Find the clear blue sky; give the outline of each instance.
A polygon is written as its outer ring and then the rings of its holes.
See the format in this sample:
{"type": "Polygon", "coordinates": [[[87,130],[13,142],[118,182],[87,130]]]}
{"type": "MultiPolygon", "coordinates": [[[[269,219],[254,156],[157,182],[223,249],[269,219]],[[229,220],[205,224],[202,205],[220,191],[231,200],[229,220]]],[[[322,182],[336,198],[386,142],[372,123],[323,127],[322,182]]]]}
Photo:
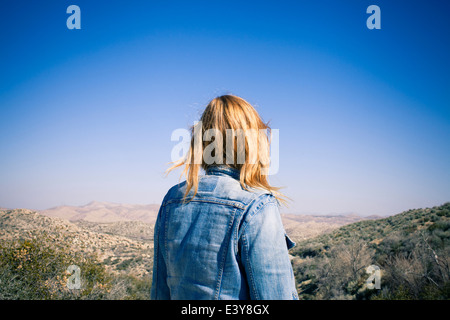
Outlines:
{"type": "Polygon", "coordinates": [[[284,212],[325,213],[394,214],[408,209],[438,205],[450,200],[450,3],[446,1],[384,1],[379,0],[315,1],[40,1],[2,0],[0,9],[0,207],[43,209],[62,204],[83,205],[93,200],[129,203],[159,203],[169,187],[178,181],[179,172],[163,177],[174,143],[169,139],[173,130],[190,126],[210,99],[220,94],[231,93],[241,96],[256,106],[262,117],[280,132],[280,171],[270,178],[273,184],[286,187],[283,192],[294,200],[284,212]],[[73,3],[81,8],[81,30],[68,30],[66,8],[73,3]],[[373,3],[381,8],[381,30],[368,30],[366,8],[373,3]]]}

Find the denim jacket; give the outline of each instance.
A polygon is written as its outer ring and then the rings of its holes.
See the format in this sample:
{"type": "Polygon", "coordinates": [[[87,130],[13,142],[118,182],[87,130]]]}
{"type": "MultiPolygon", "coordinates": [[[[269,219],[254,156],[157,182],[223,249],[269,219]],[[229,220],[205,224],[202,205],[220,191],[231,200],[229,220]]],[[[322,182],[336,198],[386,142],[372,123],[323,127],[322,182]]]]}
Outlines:
{"type": "Polygon", "coordinates": [[[247,191],[242,188],[239,182],[239,171],[225,166],[215,166],[209,168],[199,179],[198,192],[192,201],[183,203],[183,198],[186,188],[186,181],[174,186],[167,193],[160,208],[155,226],[153,280],[151,291],[151,299],[196,300],[287,300],[298,299],[293,272],[287,251],[295,245],[286,234],[283,227],[276,198],[270,193],[258,190],[247,191]]]}

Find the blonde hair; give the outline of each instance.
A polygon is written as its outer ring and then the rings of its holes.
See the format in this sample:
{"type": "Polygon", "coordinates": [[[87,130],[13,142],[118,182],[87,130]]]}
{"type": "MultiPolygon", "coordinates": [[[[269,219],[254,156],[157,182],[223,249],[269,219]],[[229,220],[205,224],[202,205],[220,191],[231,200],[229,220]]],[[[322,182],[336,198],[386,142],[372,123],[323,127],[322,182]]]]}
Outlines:
{"type": "Polygon", "coordinates": [[[243,189],[248,190],[252,188],[267,190],[275,196],[279,202],[286,203],[285,196],[277,191],[281,188],[270,186],[267,177],[270,161],[270,142],[271,130],[268,124],[263,122],[261,118],[253,106],[242,98],[232,95],[222,95],[211,100],[205,109],[199,122],[191,127],[191,139],[190,148],[185,157],[177,162],[167,170],[167,173],[179,167],[185,165],[182,174],[186,176],[186,185],[185,200],[190,190],[194,189],[193,199],[197,193],[198,187],[200,168],[206,170],[211,166],[224,164],[238,170],[240,174],[239,180],[243,189]],[[205,151],[214,150],[214,156],[205,156],[205,151]],[[213,135],[215,141],[211,141],[213,135]]]}

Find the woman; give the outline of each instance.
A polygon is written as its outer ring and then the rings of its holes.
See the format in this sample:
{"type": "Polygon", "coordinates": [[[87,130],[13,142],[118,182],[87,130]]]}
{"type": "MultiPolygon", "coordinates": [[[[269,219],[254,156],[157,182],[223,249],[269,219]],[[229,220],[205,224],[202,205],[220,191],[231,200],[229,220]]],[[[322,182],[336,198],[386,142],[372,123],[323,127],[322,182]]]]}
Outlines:
{"type": "Polygon", "coordinates": [[[277,188],[270,186],[267,180],[267,172],[269,164],[270,144],[266,133],[269,129],[252,106],[243,99],[232,95],[225,95],[213,99],[206,108],[199,122],[193,127],[190,149],[186,157],[168,170],[170,171],[180,166],[184,166],[185,181],[171,188],[163,200],[155,226],[153,279],[151,299],[201,300],[232,299],[298,299],[292,268],[287,251],[295,245],[287,236],[284,230],[279,212],[279,201],[284,201],[277,188]],[[199,175],[202,168],[206,174],[199,175]]]}

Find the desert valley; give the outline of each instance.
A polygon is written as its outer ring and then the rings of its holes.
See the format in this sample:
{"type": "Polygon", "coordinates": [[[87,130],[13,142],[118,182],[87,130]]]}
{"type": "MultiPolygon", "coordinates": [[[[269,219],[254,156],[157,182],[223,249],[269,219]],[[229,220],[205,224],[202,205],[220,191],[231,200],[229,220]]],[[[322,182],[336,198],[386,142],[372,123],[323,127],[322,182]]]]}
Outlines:
{"type": "MultiPolygon", "coordinates": [[[[159,209],[158,205],[136,205],[93,201],[83,206],[60,206],[40,211],[25,209],[0,209],[0,255],[3,259],[0,263],[0,299],[26,298],[67,299],[148,299],[151,282],[153,247],[153,230],[159,209]],[[76,265],[81,263],[81,278],[85,277],[83,290],[67,290],[67,283],[72,275],[66,271],[69,261],[76,265]],[[22,293],[18,288],[24,288],[24,282],[30,290],[22,293]],[[15,281],[8,281],[9,277],[15,281]],[[34,282],[30,283],[30,276],[34,282]]],[[[421,231],[427,239],[418,243],[419,247],[433,246],[429,239],[442,243],[439,248],[433,248],[435,255],[438,250],[440,262],[436,264],[436,275],[448,267],[449,213],[450,203],[439,207],[413,210],[389,217],[346,215],[318,215],[282,214],[282,220],[287,233],[298,245],[290,252],[301,299],[346,299],[363,298],[365,274],[363,268],[375,263],[381,265],[392,260],[381,260],[381,254],[392,254],[398,260],[403,257],[403,263],[413,262],[413,247],[408,255],[394,255],[390,252],[391,246],[397,246],[397,253],[403,250],[396,241],[408,246],[414,240],[407,237],[421,231]],[[338,272],[340,279],[346,272],[346,263],[363,264],[343,283],[337,283],[332,291],[323,287],[323,279],[327,276],[316,272],[321,271],[338,272]],[[341,270],[331,270],[338,265],[341,270]],[[425,235],[426,230],[432,232],[425,235]]],[[[435,282],[442,280],[442,291],[448,282],[448,274],[441,279],[429,278],[435,282]]],[[[387,263],[385,269],[393,266],[387,263]]]]}

